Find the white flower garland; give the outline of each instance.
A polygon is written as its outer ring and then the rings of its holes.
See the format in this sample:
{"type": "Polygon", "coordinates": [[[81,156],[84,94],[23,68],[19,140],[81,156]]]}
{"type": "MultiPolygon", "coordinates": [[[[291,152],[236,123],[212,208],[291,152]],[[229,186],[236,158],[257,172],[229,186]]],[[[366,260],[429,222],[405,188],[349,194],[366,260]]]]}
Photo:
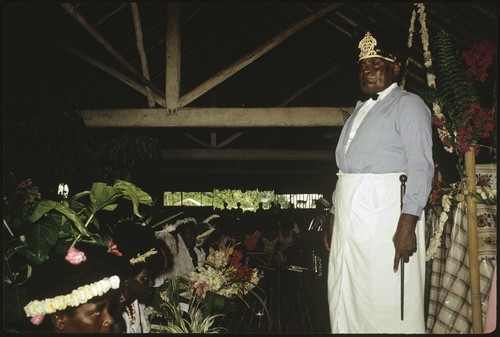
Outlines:
{"type": "Polygon", "coordinates": [[[24,308],[27,317],[31,317],[42,316],[46,314],[51,314],[67,308],[68,306],[75,307],[85,303],[94,297],[101,296],[111,289],[118,289],[120,284],[120,278],[116,275],[114,275],[93,283],[79,287],[71,292],[70,294],[62,295],[42,300],[34,300],[28,303],[24,308]]]}
{"type": "Polygon", "coordinates": [[[430,241],[429,247],[426,251],[426,258],[425,256],[426,261],[429,261],[435,257],[437,253],[438,249],[441,245],[441,239],[445,224],[449,218],[448,214],[450,210],[451,206],[451,202],[452,196],[444,194],[442,197],[442,207],[443,209],[440,215],[438,224],[433,237],[430,241]]]}
{"type": "MultiPolygon", "coordinates": [[[[431,89],[436,88],[436,77],[432,70],[432,56],[429,47],[429,35],[426,23],[425,5],[422,3],[416,3],[412,13],[410,22],[408,42],[407,41],[408,49],[412,47],[413,34],[415,29],[415,23],[417,12],[419,16],[419,22],[421,27],[420,32],[423,50],[424,66],[427,71],[427,84],[431,89]]],[[[442,198],[442,204],[443,210],[440,215],[438,224],[433,237],[431,238],[429,246],[426,252],[426,261],[433,259],[437,253],[438,248],[441,246],[441,238],[444,226],[448,219],[448,214],[450,210],[452,196],[444,194],[442,198]]],[[[433,102],[433,110],[435,118],[443,122],[443,126],[437,129],[439,137],[444,144],[444,139],[451,139],[451,135],[444,125],[445,116],[441,113],[441,108],[438,102],[433,102]]],[[[443,148],[448,152],[452,153],[454,148],[450,145],[443,148]]]]}
{"type": "MultiPolygon", "coordinates": [[[[426,24],[426,19],[425,6],[422,2],[417,4],[418,12],[420,15],[419,19],[421,26],[421,36],[424,53],[423,52],[424,60],[424,65],[427,70],[427,83],[429,87],[435,89],[436,87],[436,77],[432,70],[432,56],[429,50],[429,37],[428,30],[426,24]]],[[[449,146],[444,146],[445,151],[452,153],[454,149],[451,143],[452,136],[445,126],[445,116],[441,112],[440,106],[438,102],[433,102],[433,108],[434,116],[443,123],[443,127],[438,127],[438,135],[443,144],[449,143],[449,146]],[[445,142],[444,139],[449,139],[451,142],[445,142]]]]}

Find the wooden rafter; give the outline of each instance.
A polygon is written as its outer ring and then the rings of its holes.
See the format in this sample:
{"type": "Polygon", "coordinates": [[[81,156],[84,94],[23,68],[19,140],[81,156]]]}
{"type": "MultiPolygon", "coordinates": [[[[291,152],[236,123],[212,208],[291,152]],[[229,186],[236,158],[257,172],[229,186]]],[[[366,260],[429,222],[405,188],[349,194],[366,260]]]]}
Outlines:
{"type": "Polygon", "coordinates": [[[180,31],[179,13],[180,11],[178,3],[168,3],[167,8],[166,44],[166,58],[165,85],[166,109],[167,113],[175,113],[180,105],[179,101],[180,91],[180,64],[181,60],[180,31]]]}
{"type": "MultiPolygon", "coordinates": [[[[140,17],[139,11],[137,3],[131,3],[131,8],[136,36],[136,43],[141,65],[143,77],[149,81],[150,81],[149,70],[147,58],[146,54],[144,49],[143,36],[140,17]]],[[[148,86],[145,86],[148,102],[148,106],[151,108],[155,106],[155,103],[152,91],[148,86]]]]}
{"type": "MultiPolygon", "coordinates": [[[[146,96],[147,94],[145,85],[130,77],[111,66],[107,65],[87,54],[72,47],[67,45],[55,38],[47,35],[47,34],[40,31],[36,32],[36,33],[51,42],[85,61],[108,74],[118,80],[140,93],[146,96]]],[[[158,95],[153,95],[155,102],[162,107],[166,107],[165,98],[158,95]]]]}
{"type": "Polygon", "coordinates": [[[134,109],[83,110],[82,114],[85,124],[90,127],[214,127],[317,127],[340,126],[344,125],[343,112],[351,113],[354,107],[279,107],[277,108],[186,108],[180,109],[174,114],[169,114],[163,109],[156,108],[134,109]]]}
{"type": "Polygon", "coordinates": [[[169,160],[257,160],[261,161],[268,160],[295,161],[313,161],[334,162],[334,154],[333,150],[297,150],[275,149],[162,149],[162,159],[169,160]]]}
{"type": "Polygon", "coordinates": [[[132,73],[137,76],[139,80],[149,87],[157,94],[162,95],[162,91],[159,89],[152,83],[148,80],[139,72],[120,54],[118,50],[111,45],[84,17],[78,12],[74,6],[68,3],[61,3],[61,5],[75,20],[79,24],[107,51],[121,64],[128,70],[132,73]]]}
{"type": "Polygon", "coordinates": [[[310,24],[314,22],[328,13],[342,5],[343,4],[330,4],[299,21],[291,25],[265,43],[241,58],[226,68],[222,70],[209,79],[181,97],[180,96],[179,103],[182,108],[187,105],[208,91],[224,81],[265,54],[270,51],[294,34],[310,24]]]}

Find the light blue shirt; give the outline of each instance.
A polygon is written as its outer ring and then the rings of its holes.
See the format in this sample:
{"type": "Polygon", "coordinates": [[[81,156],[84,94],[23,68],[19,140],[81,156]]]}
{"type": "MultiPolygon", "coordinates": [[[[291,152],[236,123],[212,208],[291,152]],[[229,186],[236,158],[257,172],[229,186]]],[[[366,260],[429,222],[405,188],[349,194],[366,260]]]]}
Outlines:
{"type": "Polygon", "coordinates": [[[372,173],[376,174],[406,172],[408,179],[406,185],[406,191],[403,201],[402,213],[420,216],[427,202],[431,189],[434,172],[434,165],[432,155],[432,131],[430,110],[420,97],[404,90],[397,86],[393,86],[386,89],[361,123],[346,152],[344,151],[355,117],[363,105],[363,102],[358,101],[353,113],[346,122],[342,130],[336,150],[336,160],[338,168],[345,173],[372,173]]]}

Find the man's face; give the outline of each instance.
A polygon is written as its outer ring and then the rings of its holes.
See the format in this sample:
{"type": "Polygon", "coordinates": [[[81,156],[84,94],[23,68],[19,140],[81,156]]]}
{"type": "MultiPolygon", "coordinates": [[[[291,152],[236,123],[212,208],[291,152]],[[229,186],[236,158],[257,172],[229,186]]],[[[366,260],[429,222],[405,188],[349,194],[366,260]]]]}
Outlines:
{"type": "Polygon", "coordinates": [[[393,63],[377,57],[364,59],[359,62],[359,68],[358,75],[360,83],[360,87],[363,92],[367,94],[375,94],[385,89],[395,82],[400,70],[400,66],[399,63],[393,63]]]}
{"type": "Polygon", "coordinates": [[[109,311],[110,298],[106,298],[95,302],[88,302],[77,307],[74,310],[71,314],[63,313],[58,314],[59,319],[55,326],[57,332],[74,332],[85,333],[89,332],[96,333],[109,333],[111,325],[114,324],[114,320],[109,311]]]}

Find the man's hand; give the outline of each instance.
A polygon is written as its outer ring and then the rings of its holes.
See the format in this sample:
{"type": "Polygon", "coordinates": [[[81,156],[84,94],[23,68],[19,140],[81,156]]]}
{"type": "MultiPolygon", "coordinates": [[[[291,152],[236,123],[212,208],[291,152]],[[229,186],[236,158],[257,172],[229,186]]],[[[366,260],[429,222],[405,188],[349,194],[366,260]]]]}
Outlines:
{"type": "Polygon", "coordinates": [[[408,263],[410,258],[416,250],[417,245],[416,238],[415,229],[418,217],[413,215],[402,213],[399,219],[396,231],[393,237],[393,241],[395,249],[395,253],[394,262],[393,268],[394,272],[397,272],[400,259],[403,258],[404,263],[408,263]]]}

